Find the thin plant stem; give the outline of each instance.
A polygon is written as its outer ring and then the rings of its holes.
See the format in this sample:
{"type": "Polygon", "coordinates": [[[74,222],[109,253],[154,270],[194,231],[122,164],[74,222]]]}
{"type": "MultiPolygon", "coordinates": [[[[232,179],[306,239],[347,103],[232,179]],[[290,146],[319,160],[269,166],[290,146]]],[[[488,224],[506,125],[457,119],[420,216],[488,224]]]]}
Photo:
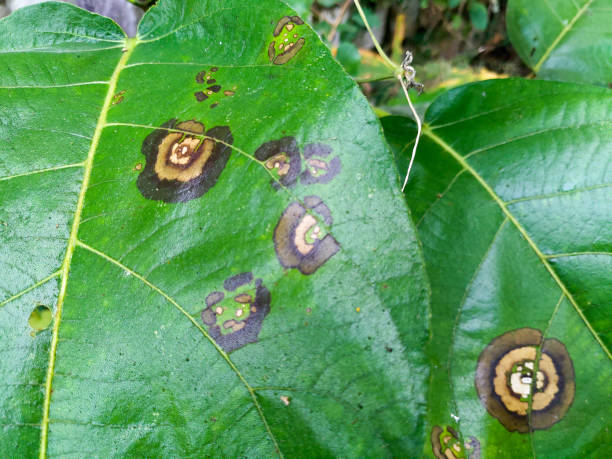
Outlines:
{"type": "Polygon", "coordinates": [[[395,74],[388,74],[390,75],[379,76],[371,78],[355,79],[355,80],[358,84],[362,84],[388,80],[397,78],[395,74]]]}
{"type": "Polygon", "coordinates": [[[421,120],[412,103],[408,93],[408,89],[402,75],[398,77],[398,81],[399,80],[406,98],[411,109],[417,124],[417,134],[413,148],[411,157],[404,181],[401,190],[403,192],[405,188],[408,181],[411,170],[416,154],[418,144],[421,134],[421,120]]]}
{"type": "Polygon", "coordinates": [[[341,7],[338,13],[338,16],[334,22],[332,27],[330,31],[327,36],[327,40],[331,43],[335,36],[338,28],[342,21],[342,20],[347,12],[352,0],[346,0],[344,4],[341,7]]]}
{"type": "Polygon", "coordinates": [[[372,40],[377,51],[384,61],[387,66],[395,71],[399,71],[400,66],[394,63],[383,50],[371,29],[360,4],[359,0],[354,0],[354,3],[365,26],[372,40]]]}
{"type": "Polygon", "coordinates": [[[409,87],[406,82],[412,87],[418,87],[420,92],[422,85],[414,82],[414,77],[415,71],[410,65],[412,61],[412,56],[408,51],[401,66],[394,63],[384,51],[375,37],[365,16],[359,0],[353,0],[356,7],[379,55],[383,58],[384,63],[392,70],[399,81],[410,108],[413,114],[417,124],[417,134],[413,148],[411,157],[405,178],[401,190],[403,192],[407,184],[414,161],[419,140],[421,135],[422,125],[420,118],[410,99],[408,92],[409,87]]]}

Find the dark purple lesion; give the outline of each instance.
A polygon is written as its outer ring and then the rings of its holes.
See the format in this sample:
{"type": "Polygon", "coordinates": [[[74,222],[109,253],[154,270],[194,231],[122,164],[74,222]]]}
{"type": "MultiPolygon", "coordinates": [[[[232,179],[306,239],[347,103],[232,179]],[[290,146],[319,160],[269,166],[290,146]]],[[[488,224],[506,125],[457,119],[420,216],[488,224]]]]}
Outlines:
{"type": "Polygon", "coordinates": [[[330,159],[332,151],[331,147],[320,143],[313,143],[305,146],[303,154],[305,161],[305,167],[300,179],[301,183],[307,185],[317,183],[325,184],[330,182],[334,177],[340,173],[341,169],[341,160],[337,156],[330,159]]]}
{"type": "Polygon", "coordinates": [[[341,172],[341,161],[339,157],[332,157],[332,147],[321,143],[307,144],[301,154],[295,137],[283,137],[283,138],[264,143],[257,149],[254,156],[259,161],[271,172],[275,179],[271,181],[273,188],[288,187],[294,186],[299,177],[301,184],[308,185],[318,183],[327,184],[341,172]]]}
{"type": "Polygon", "coordinates": [[[337,240],[328,232],[333,223],[331,211],[318,196],[309,196],[304,199],[304,203],[292,202],[284,211],[274,231],[274,244],[277,257],[281,265],[286,268],[294,268],[299,270],[302,274],[309,275],[315,272],[341,249],[337,240]]]}
{"type": "Polygon", "coordinates": [[[290,187],[295,184],[300,173],[301,167],[301,159],[299,150],[295,137],[284,137],[280,139],[267,142],[260,146],[256,151],[254,155],[256,159],[263,163],[264,167],[271,172],[274,178],[271,182],[272,186],[277,189],[281,186],[290,187]]]}
{"type": "Polygon", "coordinates": [[[269,313],[271,297],[269,291],[263,284],[261,279],[255,279],[252,273],[246,272],[231,277],[225,280],[223,291],[213,291],[205,299],[206,307],[201,313],[201,319],[208,329],[208,333],[225,352],[232,352],[248,344],[257,342],[264,318],[269,313]]]}
{"type": "Polygon", "coordinates": [[[198,91],[193,94],[198,102],[202,102],[208,99],[208,95],[207,95],[202,91],[198,91]]]}

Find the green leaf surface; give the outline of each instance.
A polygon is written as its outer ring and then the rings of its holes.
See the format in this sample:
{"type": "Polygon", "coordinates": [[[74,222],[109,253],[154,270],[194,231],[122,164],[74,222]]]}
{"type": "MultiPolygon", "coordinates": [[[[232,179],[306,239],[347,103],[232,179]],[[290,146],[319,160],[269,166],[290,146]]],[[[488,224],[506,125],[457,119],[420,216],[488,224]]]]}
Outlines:
{"type": "Polygon", "coordinates": [[[534,72],[540,78],[572,82],[579,82],[610,86],[612,82],[612,12],[609,0],[510,0],[507,9],[507,27],[509,38],[521,58],[534,72]]]}
{"type": "Polygon", "coordinates": [[[351,75],[355,75],[359,72],[360,68],[361,56],[357,47],[353,43],[349,42],[341,42],[338,47],[336,57],[346,71],[351,75]]]}
{"type": "MultiPolygon", "coordinates": [[[[548,458],[605,457],[611,441],[612,415],[609,400],[609,382],[612,377],[611,353],[612,271],[612,170],[612,93],[602,88],[541,81],[493,80],[449,90],[429,107],[413,171],[405,193],[420,237],[432,290],[432,339],[429,351],[432,368],[428,397],[428,420],[433,442],[425,447],[428,458],[444,438],[455,441],[447,426],[464,440],[477,446],[483,458],[543,457],[548,458]],[[530,375],[526,361],[539,364],[543,380],[524,380],[525,395],[512,379],[530,375]],[[517,346],[533,354],[518,362],[501,358],[517,346]],[[545,367],[545,357],[553,360],[555,370],[545,367]],[[501,399],[511,404],[512,412],[501,407],[501,399]],[[541,397],[551,395],[549,406],[541,397]]],[[[415,134],[414,124],[404,116],[383,118],[384,130],[397,156],[400,171],[406,170],[415,134]]]]}
{"type": "Polygon", "coordinates": [[[269,0],[162,0],[144,15],[136,38],[128,40],[114,22],[63,3],[47,3],[20,10],[0,22],[0,413],[0,457],[133,457],[410,456],[423,449],[426,370],[423,348],[427,338],[427,289],[419,248],[380,125],[355,83],[337,64],[313,31],[280,2],[269,0]]]}

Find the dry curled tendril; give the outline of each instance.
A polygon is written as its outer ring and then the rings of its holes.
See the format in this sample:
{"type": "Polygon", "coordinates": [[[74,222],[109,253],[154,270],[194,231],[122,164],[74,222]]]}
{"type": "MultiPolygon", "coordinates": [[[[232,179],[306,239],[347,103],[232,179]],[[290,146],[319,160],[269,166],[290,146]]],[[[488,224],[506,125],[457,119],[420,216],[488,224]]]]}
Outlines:
{"type": "Polygon", "coordinates": [[[416,70],[411,65],[413,60],[413,56],[411,52],[407,50],[400,66],[401,70],[400,77],[404,82],[408,89],[415,88],[420,96],[424,89],[424,85],[415,81],[416,74],[416,70]]]}
{"type": "Polygon", "coordinates": [[[420,118],[413,105],[409,96],[408,91],[411,87],[417,90],[418,94],[421,94],[424,88],[424,85],[415,81],[416,71],[411,65],[413,58],[411,51],[406,51],[405,56],[400,67],[400,71],[398,77],[406,98],[416,121],[417,125],[417,135],[414,144],[409,164],[401,190],[403,192],[407,184],[415,157],[422,127],[420,118]]]}

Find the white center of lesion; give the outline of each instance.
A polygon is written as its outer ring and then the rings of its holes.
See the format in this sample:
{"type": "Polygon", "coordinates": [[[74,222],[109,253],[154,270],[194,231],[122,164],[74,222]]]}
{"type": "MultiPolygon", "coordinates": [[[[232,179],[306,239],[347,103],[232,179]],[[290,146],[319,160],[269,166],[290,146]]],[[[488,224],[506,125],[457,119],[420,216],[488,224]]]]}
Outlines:
{"type": "Polygon", "coordinates": [[[328,164],[324,161],[317,159],[310,159],[306,161],[309,166],[310,166],[310,170],[313,175],[316,175],[327,171],[328,169],[328,164]]]}
{"type": "Polygon", "coordinates": [[[289,172],[290,168],[290,164],[286,155],[282,153],[274,156],[270,158],[266,161],[265,165],[268,170],[276,169],[279,175],[280,176],[284,176],[289,172]]]}
{"type": "Polygon", "coordinates": [[[314,244],[309,244],[306,239],[306,234],[313,226],[317,225],[317,227],[313,229],[313,233],[318,229],[318,230],[315,234],[318,234],[319,231],[317,221],[312,215],[306,214],[299,223],[295,231],[295,235],[294,242],[297,249],[304,256],[314,249],[314,244]]]}
{"type": "Polygon", "coordinates": [[[192,137],[187,137],[181,143],[177,142],[172,146],[170,154],[168,158],[169,162],[175,165],[181,165],[179,166],[187,165],[191,161],[194,154],[197,150],[200,140],[192,137]]]}
{"type": "MultiPolygon", "coordinates": [[[[523,399],[528,398],[531,394],[534,383],[533,379],[534,363],[533,361],[527,361],[522,364],[517,366],[516,371],[510,375],[510,387],[512,391],[523,399]]],[[[536,377],[535,388],[539,391],[543,389],[545,380],[545,377],[542,371],[538,371],[536,377]]]]}

